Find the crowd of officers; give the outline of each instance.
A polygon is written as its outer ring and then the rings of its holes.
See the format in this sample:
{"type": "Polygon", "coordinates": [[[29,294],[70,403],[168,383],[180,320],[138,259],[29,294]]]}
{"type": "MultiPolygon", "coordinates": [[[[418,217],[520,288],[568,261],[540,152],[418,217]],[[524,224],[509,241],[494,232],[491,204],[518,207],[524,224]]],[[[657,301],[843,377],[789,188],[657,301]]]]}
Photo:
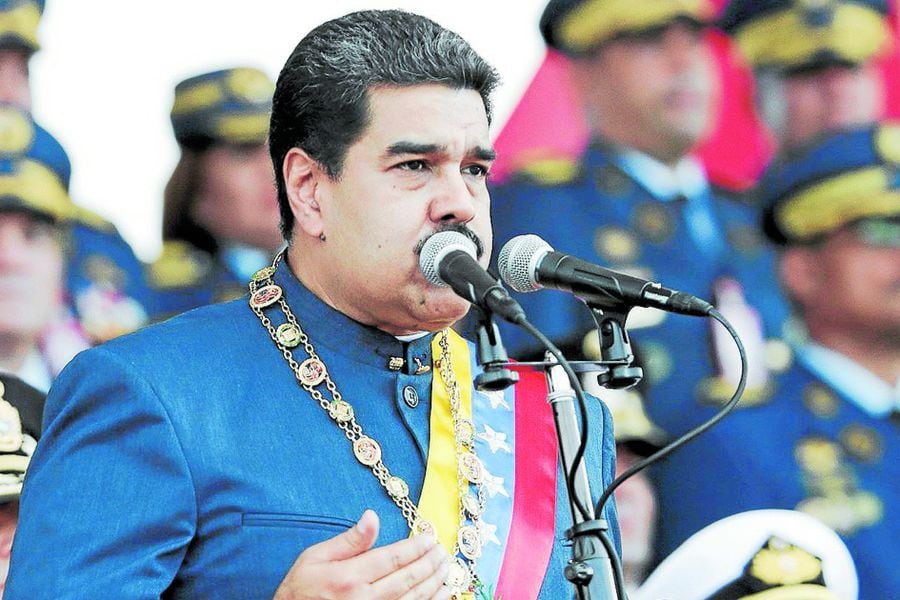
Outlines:
{"type": "MultiPolygon", "coordinates": [[[[523,155],[513,175],[492,187],[495,249],[516,235],[535,232],[558,250],[710,299],[738,330],[748,353],[748,388],[734,415],[627,487],[619,499],[626,570],[635,588],[652,565],[713,521],[750,509],[781,508],[806,512],[839,533],[854,559],[863,600],[900,597],[900,550],[894,540],[900,522],[900,318],[900,125],[886,120],[884,78],[877,61],[895,44],[885,0],[634,0],[550,0],[539,27],[550,50],[564,55],[591,137],[580,156],[523,155]],[[751,66],[756,84],[755,109],[778,145],[778,154],[751,191],[725,190],[711,183],[694,153],[716,119],[720,73],[709,52],[708,31],[715,26],[731,36],[736,55],[751,66]]],[[[268,263],[283,244],[266,140],[273,82],[257,69],[241,67],[193,76],[176,85],[170,120],[182,155],[165,189],[161,256],[151,265],[142,264],[111,223],[73,202],[68,193],[71,164],[62,146],[32,118],[27,63],[39,48],[37,32],[44,1],[0,0],[0,370],[7,385],[0,389],[0,423],[20,433],[2,452],[27,457],[41,431],[28,386],[44,392],[75,352],[192,308],[242,295],[251,274],[268,263]]],[[[627,317],[629,336],[644,379],[630,391],[592,390],[613,409],[621,468],[709,418],[731,397],[740,374],[737,352],[725,329],[701,319],[636,308],[627,317]]],[[[591,312],[572,295],[543,291],[520,299],[530,319],[573,359],[600,360],[605,357],[591,312]]],[[[3,474],[3,528],[13,528],[25,461],[3,474]]],[[[502,330],[506,349],[517,358],[537,357],[541,350],[516,329],[502,330]]],[[[746,574],[762,581],[795,576],[775,571],[746,574]]]]}

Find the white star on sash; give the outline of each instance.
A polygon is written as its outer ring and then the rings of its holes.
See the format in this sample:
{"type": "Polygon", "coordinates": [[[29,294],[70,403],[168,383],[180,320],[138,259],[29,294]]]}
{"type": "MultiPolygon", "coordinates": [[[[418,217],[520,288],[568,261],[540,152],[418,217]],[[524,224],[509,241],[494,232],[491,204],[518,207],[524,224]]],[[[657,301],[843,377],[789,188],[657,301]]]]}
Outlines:
{"type": "Polygon", "coordinates": [[[492,453],[495,454],[498,450],[502,449],[507,453],[511,453],[511,449],[506,441],[507,436],[506,433],[495,431],[486,423],[482,426],[484,427],[484,432],[478,434],[477,437],[486,441],[489,446],[492,453]]]}
{"type": "Polygon", "coordinates": [[[504,478],[500,477],[495,477],[485,470],[483,476],[483,482],[482,484],[489,494],[489,497],[493,498],[498,493],[506,497],[510,497],[504,486],[504,478]]]}
{"type": "Polygon", "coordinates": [[[480,519],[477,523],[476,527],[483,546],[490,542],[499,546],[502,545],[498,537],[496,536],[497,526],[487,523],[484,519],[480,519]]]}
{"type": "Polygon", "coordinates": [[[487,397],[491,405],[491,409],[497,409],[498,406],[501,406],[507,410],[511,410],[509,406],[504,397],[504,392],[500,391],[494,391],[490,392],[480,392],[487,397]]]}

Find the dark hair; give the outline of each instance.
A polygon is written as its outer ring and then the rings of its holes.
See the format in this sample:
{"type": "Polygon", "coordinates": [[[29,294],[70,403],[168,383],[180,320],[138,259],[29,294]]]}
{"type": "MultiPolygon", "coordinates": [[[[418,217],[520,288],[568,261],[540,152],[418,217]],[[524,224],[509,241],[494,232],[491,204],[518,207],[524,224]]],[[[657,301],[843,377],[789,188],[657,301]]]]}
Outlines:
{"type": "Polygon", "coordinates": [[[288,203],[282,169],[284,159],[291,148],[299,147],[320,164],[334,180],[340,177],[347,149],[361,137],[369,121],[368,91],[375,86],[411,86],[420,84],[437,83],[460,89],[472,89],[480,93],[489,119],[491,114],[490,94],[499,82],[498,73],[457,34],[422,16],[397,10],[355,12],[320,25],[302,39],[289,57],[278,78],[274,94],[269,137],[269,146],[275,172],[283,235],[289,240],[295,219],[288,203]]]}

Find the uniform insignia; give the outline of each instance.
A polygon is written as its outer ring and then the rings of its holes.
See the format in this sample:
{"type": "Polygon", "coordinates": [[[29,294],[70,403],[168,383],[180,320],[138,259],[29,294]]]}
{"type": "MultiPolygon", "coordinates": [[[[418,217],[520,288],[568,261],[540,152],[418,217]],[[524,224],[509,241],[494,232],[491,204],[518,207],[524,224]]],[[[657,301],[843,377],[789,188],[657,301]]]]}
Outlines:
{"type": "Polygon", "coordinates": [[[880,156],[889,162],[896,164],[900,164],[900,127],[896,126],[886,125],[879,128],[875,137],[875,146],[880,156]]]}
{"type": "MultiPolygon", "coordinates": [[[[736,383],[721,376],[710,376],[701,380],[696,389],[696,395],[702,403],[714,406],[722,406],[730,400],[736,389],[736,383]]],[[[769,402],[774,394],[775,386],[768,382],[760,386],[746,388],[736,408],[748,408],[760,406],[769,402]]]]}
{"type": "Polygon", "coordinates": [[[826,387],[819,383],[810,383],[803,392],[802,397],[804,406],[812,413],[819,418],[831,418],[835,416],[839,409],[839,402],[836,396],[826,387]]]}
{"type": "Polygon", "coordinates": [[[766,339],[764,349],[764,356],[767,369],[772,373],[781,373],[786,372],[793,362],[793,352],[790,346],[782,340],[778,339],[766,339]]]}
{"type": "Polygon", "coordinates": [[[35,135],[35,130],[33,125],[20,110],[10,107],[1,107],[0,112],[0,154],[20,154],[24,152],[32,145],[35,135]]]}
{"type": "Polygon", "coordinates": [[[212,260],[207,254],[193,250],[188,244],[181,242],[165,242],[159,258],[151,265],[148,275],[149,284],[158,289],[166,289],[186,287],[196,285],[209,274],[212,264],[212,260]]]}
{"type": "Polygon", "coordinates": [[[846,453],[852,457],[862,462],[870,463],[877,462],[883,455],[883,444],[880,436],[874,429],[858,424],[852,424],[844,428],[839,435],[839,440],[846,453]]]}
{"type": "Polygon", "coordinates": [[[83,331],[94,341],[98,343],[103,342],[136,330],[145,324],[148,316],[142,305],[117,289],[104,285],[92,285],[75,295],[75,303],[79,317],[79,323],[83,331]]]}
{"type": "Polygon", "coordinates": [[[759,232],[757,227],[745,226],[727,228],[726,238],[730,246],[742,254],[747,255],[758,255],[764,246],[764,242],[762,237],[759,232]]]}
{"type": "Polygon", "coordinates": [[[567,157],[559,158],[542,158],[525,162],[516,171],[514,175],[515,178],[550,186],[557,186],[570,183],[576,179],[580,172],[580,165],[575,161],[567,157]]]}
{"type": "Polygon", "coordinates": [[[808,497],[800,502],[795,508],[819,519],[840,533],[846,535],[879,522],[883,518],[884,508],[881,499],[873,493],[858,489],[856,484],[857,478],[852,469],[843,459],[843,452],[841,446],[827,439],[820,437],[808,437],[799,441],[795,448],[795,459],[801,470],[801,474],[808,497]]]}
{"type": "Polygon", "coordinates": [[[630,263],[636,260],[640,253],[640,246],[634,235],[622,227],[612,226],[605,226],[597,229],[594,235],[594,249],[599,256],[608,262],[615,263],[630,263]]]}
{"type": "Polygon", "coordinates": [[[751,576],[764,583],[771,586],[790,586],[820,580],[822,573],[822,561],[806,551],[776,537],[772,537],[767,542],[765,546],[756,553],[751,562],[749,572],[751,576]]]}
{"type": "Polygon", "coordinates": [[[631,178],[619,168],[612,164],[606,164],[596,169],[594,175],[596,188],[602,194],[617,197],[623,196],[633,191],[635,184],[631,178]]]}
{"type": "Polygon", "coordinates": [[[7,453],[18,451],[22,447],[23,441],[23,437],[21,421],[19,411],[11,404],[2,398],[4,388],[0,387],[0,452],[7,453]]]}
{"type": "Polygon", "coordinates": [[[658,244],[664,243],[672,239],[676,228],[675,218],[668,206],[656,201],[649,201],[640,204],[634,208],[632,217],[634,226],[648,241],[658,244]]]}
{"type": "Polygon", "coordinates": [[[250,102],[265,102],[270,99],[274,90],[272,84],[266,75],[254,69],[238,68],[229,71],[226,81],[226,85],[230,92],[237,97],[250,102]]]}
{"type": "Polygon", "coordinates": [[[639,352],[640,365],[644,371],[644,380],[651,386],[667,379],[672,373],[674,366],[674,362],[671,353],[664,345],[654,342],[648,342],[641,344],[639,352]]]}
{"type": "Polygon", "coordinates": [[[92,254],[87,257],[82,266],[82,271],[88,279],[100,285],[117,289],[122,289],[127,283],[128,277],[126,272],[109,258],[105,256],[97,254],[92,254]]]}

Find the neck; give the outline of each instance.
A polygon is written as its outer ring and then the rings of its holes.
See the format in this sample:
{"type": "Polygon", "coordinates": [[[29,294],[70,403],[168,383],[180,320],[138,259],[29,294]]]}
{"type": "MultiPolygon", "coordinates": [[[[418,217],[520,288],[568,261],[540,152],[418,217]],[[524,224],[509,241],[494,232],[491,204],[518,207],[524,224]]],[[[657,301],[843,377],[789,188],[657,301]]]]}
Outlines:
{"type": "Polygon", "coordinates": [[[895,337],[888,334],[878,334],[867,337],[860,337],[859,332],[849,335],[823,327],[815,327],[810,325],[810,335],[812,339],[821,345],[844,355],[865,368],[891,386],[896,385],[900,375],[900,343],[895,337]]]}
{"type": "Polygon", "coordinates": [[[2,334],[0,337],[0,371],[15,373],[21,369],[30,353],[37,349],[36,341],[30,338],[8,334],[2,334]]]}

